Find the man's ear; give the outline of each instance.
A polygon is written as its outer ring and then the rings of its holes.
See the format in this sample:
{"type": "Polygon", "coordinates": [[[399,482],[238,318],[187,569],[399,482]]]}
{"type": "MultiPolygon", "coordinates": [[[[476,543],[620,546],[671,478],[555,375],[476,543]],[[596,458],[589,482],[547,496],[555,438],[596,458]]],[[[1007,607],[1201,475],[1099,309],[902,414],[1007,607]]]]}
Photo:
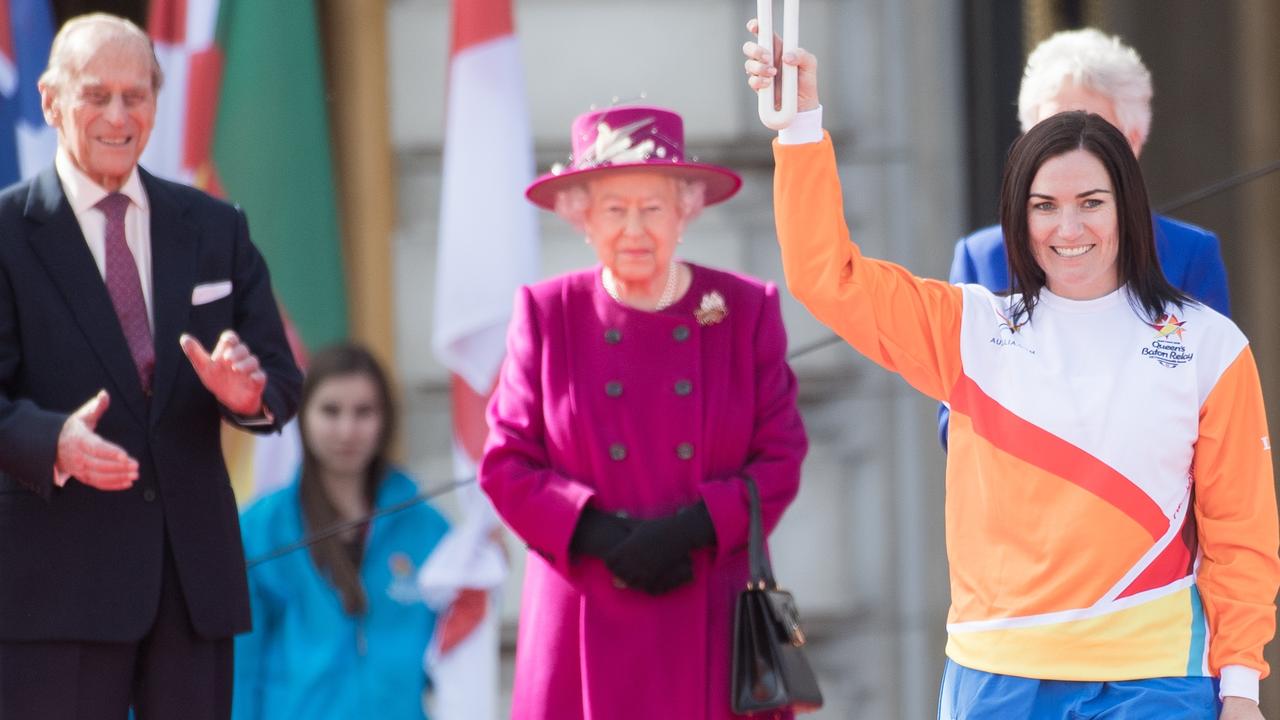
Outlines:
{"type": "Polygon", "coordinates": [[[41,101],[42,113],[47,124],[55,128],[59,126],[61,110],[56,106],[56,92],[48,83],[41,82],[37,85],[41,96],[41,101]]]}
{"type": "Polygon", "coordinates": [[[1131,130],[1125,134],[1130,145],[1133,150],[1135,157],[1140,157],[1146,138],[1137,130],[1131,130]]]}

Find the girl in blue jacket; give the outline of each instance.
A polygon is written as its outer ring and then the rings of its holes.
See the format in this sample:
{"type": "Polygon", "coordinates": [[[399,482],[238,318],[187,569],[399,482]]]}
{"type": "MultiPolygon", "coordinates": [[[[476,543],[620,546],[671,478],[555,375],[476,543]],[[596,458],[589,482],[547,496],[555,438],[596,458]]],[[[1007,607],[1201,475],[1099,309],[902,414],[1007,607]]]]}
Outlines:
{"type": "MultiPolygon", "coordinates": [[[[391,720],[423,720],[423,693],[428,683],[422,661],[437,619],[421,598],[416,584],[417,570],[449,528],[445,519],[431,506],[423,503],[252,568],[249,574],[254,630],[236,639],[234,720],[309,719],[375,717],[391,720]]],[[[241,517],[246,557],[255,558],[324,528],[412,498],[419,490],[410,478],[387,464],[386,453],[395,425],[395,410],[385,373],[367,350],[354,345],[337,345],[314,354],[304,385],[299,417],[304,457],[296,482],[255,502],[241,517]]]]}

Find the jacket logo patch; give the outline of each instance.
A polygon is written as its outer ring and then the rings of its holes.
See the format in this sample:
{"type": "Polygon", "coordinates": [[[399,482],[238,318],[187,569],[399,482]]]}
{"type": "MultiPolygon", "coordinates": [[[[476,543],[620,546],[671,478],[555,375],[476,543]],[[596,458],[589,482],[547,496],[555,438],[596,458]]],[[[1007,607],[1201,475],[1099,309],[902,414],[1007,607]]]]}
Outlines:
{"type": "Polygon", "coordinates": [[[406,605],[416,604],[422,601],[422,597],[416,582],[416,569],[410,556],[403,552],[393,552],[388,559],[391,572],[392,579],[387,588],[387,596],[395,602],[406,605]]]}
{"type": "Polygon", "coordinates": [[[1022,336],[1020,332],[1026,323],[1016,323],[996,309],[995,313],[998,318],[996,333],[989,339],[990,343],[999,347],[1013,346],[1032,354],[1037,352],[1033,349],[1028,347],[1022,343],[1022,336]]]}
{"type": "Polygon", "coordinates": [[[1157,334],[1148,347],[1142,348],[1142,355],[1153,359],[1164,367],[1175,368],[1192,360],[1195,354],[1187,349],[1184,342],[1188,320],[1179,320],[1174,314],[1165,314],[1158,317],[1156,322],[1150,324],[1157,334]]]}

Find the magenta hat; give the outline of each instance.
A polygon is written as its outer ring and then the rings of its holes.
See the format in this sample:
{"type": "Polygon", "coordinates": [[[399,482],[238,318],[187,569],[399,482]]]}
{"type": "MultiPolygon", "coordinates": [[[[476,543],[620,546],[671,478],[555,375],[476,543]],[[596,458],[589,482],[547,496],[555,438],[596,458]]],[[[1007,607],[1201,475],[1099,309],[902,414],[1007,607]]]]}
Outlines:
{"type": "Polygon", "coordinates": [[[554,165],[550,172],[536,179],[526,190],[526,198],[544,209],[554,210],[556,193],[587,178],[589,174],[644,167],[658,168],[688,179],[705,182],[705,204],[711,205],[727,199],[736,193],[742,183],[741,177],[727,168],[685,160],[682,122],[680,115],[668,109],[648,106],[620,106],[586,112],[575,119],[572,128],[572,159],[569,165],[554,165]]]}

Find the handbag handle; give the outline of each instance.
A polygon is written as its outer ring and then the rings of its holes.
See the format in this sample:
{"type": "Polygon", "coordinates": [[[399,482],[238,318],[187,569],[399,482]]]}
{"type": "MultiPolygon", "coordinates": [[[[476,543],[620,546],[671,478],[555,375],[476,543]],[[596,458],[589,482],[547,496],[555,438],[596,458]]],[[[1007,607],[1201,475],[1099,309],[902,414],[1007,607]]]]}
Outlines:
{"type": "Polygon", "coordinates": [[[776,588],[776,583],[768,556],[765,550],[765,543],[758,490],[753,478],[749,475],[743,475],[748,490],[749,508],[749,533],[748,544],[750,571],[750,587],[759,588],[776,588]]]}

